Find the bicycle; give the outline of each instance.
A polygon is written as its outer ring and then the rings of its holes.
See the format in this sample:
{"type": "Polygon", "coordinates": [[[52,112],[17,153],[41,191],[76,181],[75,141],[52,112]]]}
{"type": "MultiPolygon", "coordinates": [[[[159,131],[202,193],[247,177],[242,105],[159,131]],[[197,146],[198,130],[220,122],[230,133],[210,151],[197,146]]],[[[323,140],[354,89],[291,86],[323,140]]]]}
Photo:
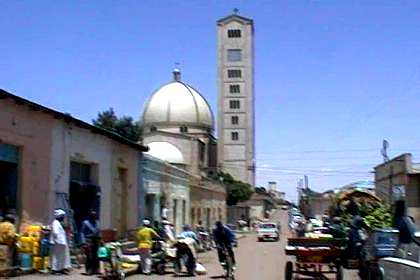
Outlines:
{"type": "Polygon", "coordinates": [[[221,253],[220,251],[221,256],[224,261],[225,262],[221,263],[222,266],[225,271],[225,279],[232,280],[234,280],[235,279],[233,266],[233,261],[226,247],[225,246],[221,246],[223,247],[220,247],[221,253]]]}

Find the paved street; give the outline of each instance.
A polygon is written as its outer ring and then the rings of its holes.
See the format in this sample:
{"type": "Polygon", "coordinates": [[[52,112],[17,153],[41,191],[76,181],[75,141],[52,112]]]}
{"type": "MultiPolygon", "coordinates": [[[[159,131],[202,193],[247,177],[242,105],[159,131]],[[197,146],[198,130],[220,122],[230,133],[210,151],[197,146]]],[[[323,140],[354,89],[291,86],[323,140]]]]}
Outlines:
{"type": "MultiPolygon", "coordinates": [[[[284,247],[288,233],[287,226],[287,212],[279,210],[273,214],[272,221],[280,221],[283,228],[281,242],[256,242],[256,238],[255,234],[249,234],[239,240],[239,246],[236,251],[237,261],[238,265],[236,273],[236,279],[253,280],[253,279],[278,280],[284,278],[284,267],[288,258],[284,253],[284,247]]],[[[207,254],[201,254],[199,260],[205,266],[208,271],[207,275],[198,276],[194,279],[215,279],[222,278],[222,270],[218,262],[216,252],[213,251],[207,254]]],[[[95,278],[82,275],[77,270],[70,275],[64,277],[40,275],[31,275],[17,278],[22,280],[50,279],[66,279],[73,280],[95,278]]],[[[153,275],[148,277],[141,275],[134,275],[129,277],[130,280],[141,279],[147,278],[151,280],[170,279],[174,278],[173,274],[168,274],[164,276],[153,275]]],[[[354,272],[345,271],[345,279],[350,280],[357,279],[354,272]]]]}

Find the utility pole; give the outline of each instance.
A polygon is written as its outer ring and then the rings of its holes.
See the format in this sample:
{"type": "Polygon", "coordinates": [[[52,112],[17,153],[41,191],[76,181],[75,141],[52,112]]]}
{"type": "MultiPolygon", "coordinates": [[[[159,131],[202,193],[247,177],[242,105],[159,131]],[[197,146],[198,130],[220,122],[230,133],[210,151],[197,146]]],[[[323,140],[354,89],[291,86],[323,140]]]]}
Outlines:
{"type": "Polygon", "coordinates": [[[388,197],[390,205],[392,203],[393,189],[393,177],[394,173],[393,166],[389,158],[388,154],[389,142],[385,139],[384,138],[381,153],[383,157],[385,163],[389,164],[390,171],[389,174],[389,184],[388,197]]]}

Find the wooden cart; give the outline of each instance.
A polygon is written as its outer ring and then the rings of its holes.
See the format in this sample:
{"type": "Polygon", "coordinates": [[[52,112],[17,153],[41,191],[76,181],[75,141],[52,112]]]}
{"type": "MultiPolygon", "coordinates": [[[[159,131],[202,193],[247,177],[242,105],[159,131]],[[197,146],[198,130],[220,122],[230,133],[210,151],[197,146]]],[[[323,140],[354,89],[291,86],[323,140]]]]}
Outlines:
{"type": "Polygon", "coordinates": [[[319,238],[288,238],[288,244],[285,249],[286,255],[295,256],[295,262],[289,261],[286,263],[285,274],[285,280],[293,280],[293,274],[312,277],[316,279],[329,279],[326,275],[335,275],[335,279],[339,280],[343,279],[342,269],[340,260],[345,246],[345,239],[319,238]]]}

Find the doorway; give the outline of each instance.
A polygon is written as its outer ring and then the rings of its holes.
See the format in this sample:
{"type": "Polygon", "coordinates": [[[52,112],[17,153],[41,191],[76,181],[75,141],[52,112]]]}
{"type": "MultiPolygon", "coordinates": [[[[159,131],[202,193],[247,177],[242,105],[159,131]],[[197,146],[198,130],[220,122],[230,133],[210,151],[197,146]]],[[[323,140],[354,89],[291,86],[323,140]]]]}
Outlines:
{"type": "Polygon", "coordinates": [[[78,240],[81,227],[83,221],[88,218],[90,211],[95,211],[100,216],[99,209],[100,211],[100,188],[92,183],[92,165],[87,163],[71,162],[70,169],[69,203],[73,213],[74,222],[76,227],[77,236],[77,240],[78,240]]]}
{"type": "Polygon", "coordinates": [[[18,208],[19,204],[18,199],[18,177],[19,149],[18,147],[6,144],[0,144],[0,214],[5,214],[10,213],[19,214],[18,208]]]}

